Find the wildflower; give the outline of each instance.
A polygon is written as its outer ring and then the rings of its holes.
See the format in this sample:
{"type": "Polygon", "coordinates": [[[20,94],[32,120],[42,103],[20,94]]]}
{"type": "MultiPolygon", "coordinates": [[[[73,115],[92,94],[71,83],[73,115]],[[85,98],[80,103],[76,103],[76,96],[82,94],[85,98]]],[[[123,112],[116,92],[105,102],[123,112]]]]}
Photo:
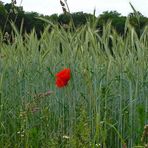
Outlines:
{"type": "Polygon", "coordinates": [[[56,86],[60,88],[65,86],[68,84],[68,80],[69,81],[71,76],[70,73],[71,72],[69,68],[66,68],[56,74],[56,86]]]}

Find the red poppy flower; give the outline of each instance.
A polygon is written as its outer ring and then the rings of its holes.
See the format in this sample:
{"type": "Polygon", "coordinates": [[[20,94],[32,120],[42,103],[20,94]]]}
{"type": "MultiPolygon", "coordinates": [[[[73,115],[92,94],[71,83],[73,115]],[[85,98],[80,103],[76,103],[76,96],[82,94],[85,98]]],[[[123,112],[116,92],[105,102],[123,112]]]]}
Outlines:
{"type": "Polygon", "coordinates": [[[70,80],[71,75],[69,74],[71,73],[70,69],[66,68],[56,74],[56,86],[60,88],[63,87],[67,85],[69,80],[70,80]]]}

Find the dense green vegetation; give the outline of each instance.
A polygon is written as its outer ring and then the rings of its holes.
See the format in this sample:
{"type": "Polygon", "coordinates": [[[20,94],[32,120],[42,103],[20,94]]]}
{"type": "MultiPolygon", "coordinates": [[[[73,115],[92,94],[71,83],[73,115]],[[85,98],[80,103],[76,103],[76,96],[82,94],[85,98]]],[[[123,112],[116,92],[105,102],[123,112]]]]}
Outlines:
{"type": "Polygon", "coordinates": [[[139,37],[132,26],[127,22],[126,27],[125,35],[121,36],[112,28],[110,22],[103,27],[102,35],[98,35],[98,30],[89,23],[73,31],[61,28],[57,25],[49,25],[44,31],[39,40],[34,30],[29,34],[22,36],[12,24],[14,32],[13,36],[15,39],[13,43],[7,44],[0,42],[0,147],[62,147],[77,147],[75,148],[88,147],[119,148],[126,147],[143,148],[146,143],[146,138],[143,134],[144,126],[147,124],[148,114],[148,27],[146,26],[139,37]],[[72,72],[72,77],[69,83],[66,87],[60,89],[56,88],[54,75],[65,67],[70,68],[72,72]],[[110,38],[112,41],[112,49],[109,45],[110,38]],[[49,90],[52,91],[51,95],[46,95],[49,90]],[[46,31],[52,26],[51,33],[46,31]],[[142,134],[144,138],[141,142],[142,134]]]}

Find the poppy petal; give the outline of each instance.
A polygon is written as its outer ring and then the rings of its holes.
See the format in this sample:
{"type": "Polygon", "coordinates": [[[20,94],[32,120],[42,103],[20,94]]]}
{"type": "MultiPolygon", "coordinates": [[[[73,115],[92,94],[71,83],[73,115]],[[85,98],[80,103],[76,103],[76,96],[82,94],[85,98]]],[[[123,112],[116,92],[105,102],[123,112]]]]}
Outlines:
{"type": "Polygon", "coordinates": [[[71,75],[70,74],[71,71],[69,71],[71,70],[67,68],[66,70],[66,68],[56,74],[56,86],[59,87],[63,87],[67,85],[69,80],[70,80],[71,75]]]}

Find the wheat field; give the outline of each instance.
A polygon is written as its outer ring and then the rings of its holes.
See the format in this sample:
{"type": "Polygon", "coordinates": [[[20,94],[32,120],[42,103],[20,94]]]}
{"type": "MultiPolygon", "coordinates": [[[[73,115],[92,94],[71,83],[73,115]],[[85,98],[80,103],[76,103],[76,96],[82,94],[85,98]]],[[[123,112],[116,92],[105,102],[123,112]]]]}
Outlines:
{"type": "Polygon", "coordinates": [[[125,29],[125,35],[118,35],[115,30],[111,27],[111,23],[107,23],[104,27],[101,35],[89,22],[86,25],[75,30],[67,29],[51,24],[47,25],[39,40],[34,30],[29,34],[22,35],[13,25],[13,34],[14,42],[9,44],[0,43],[0,147],[3,148],[49,148],[94,148],[98,147],[103,148],[144,148],[147,143],[147,138],[144,134],[144,128],[148,123],[148,25],[141,32],[140,38],[135,31],[127,22],[125,29]],[[71,78],[67,86],[58,89],[55,84],[55,74],[63,68],[71,68],[71,78]],[[48,30],[52,27],[49,33],[48,30]]]}

